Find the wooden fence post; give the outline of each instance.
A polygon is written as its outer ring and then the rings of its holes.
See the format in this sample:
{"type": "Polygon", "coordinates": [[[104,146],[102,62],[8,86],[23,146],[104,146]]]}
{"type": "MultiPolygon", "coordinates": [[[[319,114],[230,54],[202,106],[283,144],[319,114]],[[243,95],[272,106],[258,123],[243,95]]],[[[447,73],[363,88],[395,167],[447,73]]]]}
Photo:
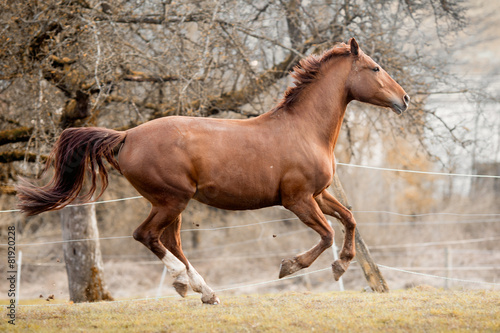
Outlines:
{"type": "MultiPolygon", "coordinates": [[[[359,232],[359,228],[356,228],[355,236],[356,254],[356,259],[363,271],[365,277],[370,287],[376,292],[389,292],[389,288],[377,265],[373,260],[369,250],[359,232]]],[[[347,198],[337,174],[335,174],[331,187],[332,193],[343,205],[349,209],[351,208],[348,202],[347,198]]]]}
{"type": "Polygon", "coordinates": [[[446,278],[448,278],[444,280],[444,288],[449,290],[450,286],[449,278],[451,277],[452,265],[452,250],[450,246],[448,246],[444,248],[445,259],[446,271],[446,278]]]}

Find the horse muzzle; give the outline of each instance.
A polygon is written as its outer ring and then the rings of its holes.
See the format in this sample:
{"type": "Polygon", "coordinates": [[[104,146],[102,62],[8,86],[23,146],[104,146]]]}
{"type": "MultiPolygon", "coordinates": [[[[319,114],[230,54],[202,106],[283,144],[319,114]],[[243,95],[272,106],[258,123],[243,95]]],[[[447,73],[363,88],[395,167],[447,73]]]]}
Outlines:
{"type": "Polygon", "coordinates": [[[400,101],[394,102],[391,107],[396,114],[400,115],[408,109],[410,98],[408,94],[406,94],[402,97],[404,98],[400,101]]]}

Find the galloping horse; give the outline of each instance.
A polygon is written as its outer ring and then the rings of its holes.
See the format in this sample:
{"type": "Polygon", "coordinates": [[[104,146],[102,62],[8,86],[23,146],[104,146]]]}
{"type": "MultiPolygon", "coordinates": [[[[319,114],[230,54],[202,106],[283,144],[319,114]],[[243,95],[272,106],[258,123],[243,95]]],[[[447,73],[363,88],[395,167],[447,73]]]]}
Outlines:
{"type": "Polygon", "coordinates": [[[341,44],[327,51],[322,56],[310,56],[301,60],[292,73],[296,85],[287,89],[282,100],[270,111],[255,118],[244,120],[232,120],[186,117],[167,117],[153,120],[126,131],[118,131],[102,128],[72,128],[64,130],[54,147],[49,163],[55,165],[55,173],[50,183],[40,188],[25,182],[17,187],[21,210],[30,216],[46,211],[61,209],[76,199],[82,189],[86,173],[90,173],[91,187],[83,199],[88,201],[96,191],[98,180],[101,184],[101,195],[107,185],[107,172],[103,162],[103,158],[124,175],[139,193],[151,203],[152,207],[149,217],[133,232],[133,237],[147,247],[162,260],[175,280],[174,287],[181,296],[186,296],[188,283],[194,291],[201,293],[203,303],[218,304],[220,300],[184,256],[181,246],[181,214],[191,199],[219,208],[233,210],[256,209],[280,204],[293,212],[300,220],[320,235],[319,243],[307,251],[282,261],[279,276],[283,277],[311,265],[322,252],[332,245],[334,233],[324,214],[338,218],[345,227],[345,237],[339,260],[333,261],[332,268],[336,281],[344,273],[355,254],[354,233],[356,224],[351,212],[326,190],[332,181],[335,170],[334,151],[347,105],[353,100],[391,108],[399,115],[408,108],[409,98],[405,91],[376,63],[360,49],[353,37],[348,44],[341,44]],[[117,147],[121,147],[116,160],[117,147]]]}

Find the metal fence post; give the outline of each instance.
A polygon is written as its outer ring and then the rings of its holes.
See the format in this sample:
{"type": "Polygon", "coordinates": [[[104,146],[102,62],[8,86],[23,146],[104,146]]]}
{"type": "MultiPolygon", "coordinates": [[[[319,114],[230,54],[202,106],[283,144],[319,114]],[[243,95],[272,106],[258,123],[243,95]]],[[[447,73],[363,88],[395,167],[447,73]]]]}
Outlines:
{"type": "Polygon", "coordinates": [[[159,286],[157,292],[157,297],[160,297],[165,277],[166,277],[167,269],[167,268],[165,265],[164,267],[161,278],[159,286]]]}

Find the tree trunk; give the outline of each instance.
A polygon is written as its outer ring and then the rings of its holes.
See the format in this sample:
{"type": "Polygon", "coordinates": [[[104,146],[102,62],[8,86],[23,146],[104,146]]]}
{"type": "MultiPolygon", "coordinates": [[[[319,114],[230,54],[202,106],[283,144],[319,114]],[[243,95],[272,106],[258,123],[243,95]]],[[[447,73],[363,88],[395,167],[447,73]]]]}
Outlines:
{"type": "Polygon", "coordinates": [[[76,303],[85,302],[93,302],[105,300],[113,300],[104,283],[103,274],[103,263],[100,248],[95,209],[95,205],[90,205],[67,207],[60,211],[63,239],[66,241],[63,246],[67,272],[70,296],[70,300],[76,303]],[[80,239],[91,239],[93,240],[75,241],[80,239]]]}
{"type": "MultiPolygon", "coordinates": [[[[370,252],[366,244],[359,233],[359,228],[356,228],[355,233],[356,259],[363,271],[365,277],[372,290],[376,292],[389,292],[389,288],[377,265],[373,260],[370,252]]],[[[333,194],[344,206],[350,210],[351,208],[348,202],[347,198],[337,174],[335,174],[331,187],[333,194]]]]}

